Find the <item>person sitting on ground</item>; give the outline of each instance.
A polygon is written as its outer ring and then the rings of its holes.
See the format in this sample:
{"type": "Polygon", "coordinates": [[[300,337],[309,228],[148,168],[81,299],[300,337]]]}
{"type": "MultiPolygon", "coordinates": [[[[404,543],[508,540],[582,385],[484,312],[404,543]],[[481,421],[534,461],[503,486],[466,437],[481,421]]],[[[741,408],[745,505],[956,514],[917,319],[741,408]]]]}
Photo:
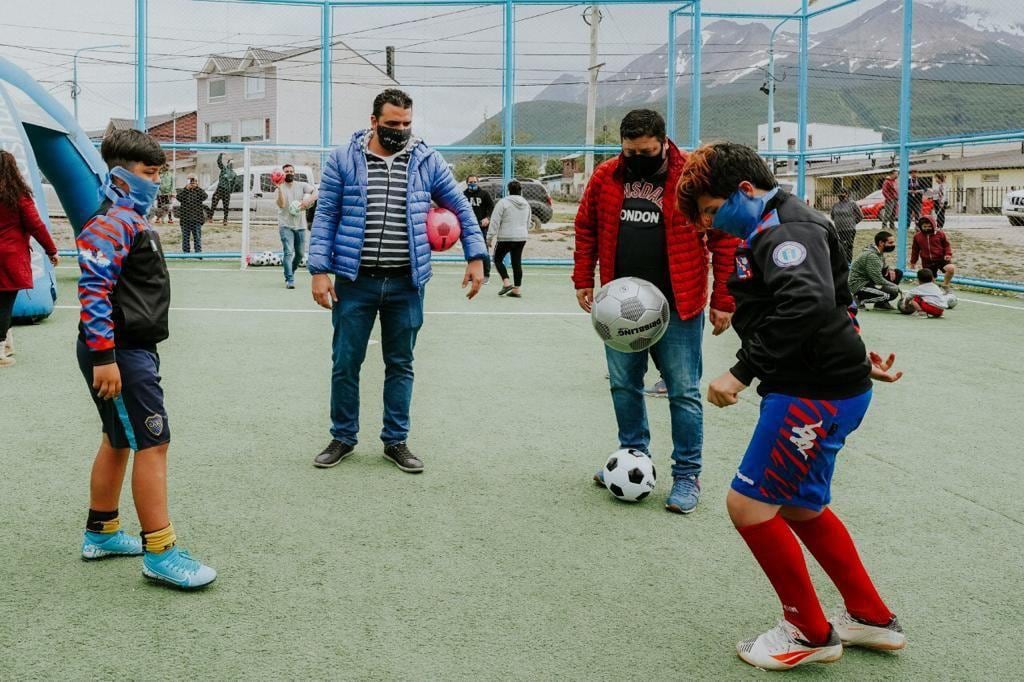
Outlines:
{"type": "Polygon", "coordinates": [[[856,203],[850,200],[848,192],[843,191],[838,194],[839,201],[832,207],[830,216],[835,227],[839,242],[848,263],[853,260],[853,248],[857,224],[863,221],[863,213],[856,203]]]}
{"type": "Polygon", "coordinates": [[[908,292],[900,306],[900,311],[905,314],[910,315],[917,313],[934,318],[942,317],[945,310],[951,308],[951,302],[955,302],[955,297],[942,289],[935,282],[935,276],[932,270],[927,268],[921,268],[916,274],[919,284],[908,292]]]}
{"type": "Polygon", "coordinates": [[[499,296],[507,295],[513,298],[521,298],[520,289],[523,277],[522,262],[522,254],[527,240],[532,211],[529,203],[522,195],[522,186],[519,181],[513,180],[507,184],[507,195],[497,202],[491,215],[488,233],[488,246],[492,238],[496,243],[494,253],[494,265],[502,279],[503,287],[498,291],[499,296]],[[510,281],[507,270],[503,261],[507,254],[511,256],[514,281],[510,281]]]}
{"type": "Polygon", "coordinates": [[[943,288],[949,290],[955,271],[951,246],[944,232],[938,228],[936,219],[928,215],[920,217],[917,223],[918,229],[913,238],[910,259],[910,267],[915,267],[920,256],[922,268],[928,269],[936,275],[943,274],[943,288]]]}
{"type": "Polygon", "coordinates": [[[873,303],[875,309],[892,310],[890,302],[899,298],[901,293],[898,283],[902,280],[903,274],[901,270],[888,268],[884,254],[893,252],[896,247],[895,239],[892,233],[883,230],[876,234],[872,245],[867,246],[851,264],[848,281],[850,289],[854,296],[859,308],[873,303]]]}

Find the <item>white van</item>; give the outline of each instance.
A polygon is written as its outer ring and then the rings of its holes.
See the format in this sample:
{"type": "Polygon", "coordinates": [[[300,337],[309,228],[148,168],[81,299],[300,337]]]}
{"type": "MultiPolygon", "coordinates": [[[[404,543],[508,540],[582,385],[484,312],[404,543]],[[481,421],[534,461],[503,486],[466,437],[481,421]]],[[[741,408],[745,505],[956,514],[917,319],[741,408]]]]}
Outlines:
{"type": "MultiPolygon", "coordinates": [[[[240,220],[244,198],[243,187],[247,187],[250,194],[250,219],[262,222],[277,222],[278,210],[275,198],[276,188],[271,179],[272,173],[281,167],[269,166],[251,166],[244,185],[242,169],[238,169],[230,202],[229,217],[233,220],[240,220]]],[[[305,165],[295,165],[295,181],[316,184],[312,167],[305,165]]],[[[212,200],[218,184],[215,180],[204,188],[208,195],[205,205],[209,217],[212,200]]],[[[216,213],[210,220],[219,220],[223,218],[222,204],[218,202],[216,213]]],[[[174,205],[176,215],[177,202],[175,198],[174,205]]]]}

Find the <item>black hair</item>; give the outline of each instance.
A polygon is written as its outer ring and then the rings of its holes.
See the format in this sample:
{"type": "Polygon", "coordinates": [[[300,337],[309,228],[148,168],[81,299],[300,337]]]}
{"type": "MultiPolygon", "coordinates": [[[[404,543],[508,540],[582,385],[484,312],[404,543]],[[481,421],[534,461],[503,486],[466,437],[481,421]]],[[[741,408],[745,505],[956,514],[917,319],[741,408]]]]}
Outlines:
{"type": "Polygon", "coordinates": [[[413,100],[408,94],[399,89],[393,88],[386,89],[376,96],[373,102],[373,116],[379,118],[381,115],[385,104],[391,104],[402,109],[410,109],[413,105],[413,100]]]}
{"type": "Polygon", "coordinates": [[[620,139],[631,139],[653,136],[663,143],[666,139],[666,124],[664,119],[658,112],[648,109],[636,109],[627,113],[620,123],[620,139]]]}
{"type": "Polygon", "coordinates": [[[150,136],[136,129],[126,129],[124,130],[115,130],[103,139],[100,150],[102,158],[109,168],[120,166],[130,171],[137,163],[152,166],[163,166],[166,162],[166,155],[157,142],[150,136]]]}
{"type": "Polygon", "coordinates": [[[874,237],[873,243],[876,245],[881,242],[885,242],[894,235],[890,232],[884,230],[878,232],[874,237]]]}
{"type": "Polygon", "coordinates": [[[520,182],[516,180],[512,180],[507,184],[508,195],[522,195],[522,186],[520,182]]]}
{"type": "Polygon", "coordinates": [[[749,146],[728,142],[721,142],[701,146],[690,154],[683,169],[676,191],[680,210],[692,220],[697,221],[700,217],[697,201],[699,196],[710,196],[716,198],[727,198],[735,192],[741,182],[748,181],[760,190],[768,191],[778,186],[775,178],[761,157],[749,146]]]}
{"type": "Polygon", "coordinates": [[[294,165],[290,163],[286,163],[282,166],[282,170],[284,170],[286,168],[292,168],[294,171],[294,165]]]}
{"type": "Polygon", "coordinates": [[[472,174],[470,174],[466,176],[467,181],[468,183],[469,178],[477,178],[477,180],[479,180],[479,176],[476,174],[470,173],[472,174]]]}
{"type": "Polygon", "coordinates": [[[918,280],[921,284],[925,284],[933,282],[935,278],[934,274],[931,269],[926,268],[922,268],[917,271],[916,275],[918,280]]]}

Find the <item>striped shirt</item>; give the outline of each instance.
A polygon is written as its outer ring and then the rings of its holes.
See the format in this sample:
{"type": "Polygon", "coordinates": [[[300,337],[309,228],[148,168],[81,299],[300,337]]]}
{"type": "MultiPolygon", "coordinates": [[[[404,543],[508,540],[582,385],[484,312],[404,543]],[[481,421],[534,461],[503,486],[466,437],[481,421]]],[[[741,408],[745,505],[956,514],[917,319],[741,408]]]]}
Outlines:
{"type": "Polygon", "coordinates": [[[384,159],[366,151],[367,169],[367,198],[365,235],[361,258],[361,265],[375,267],[393,267],[408,266],[410,262],[407,220],[407,199],[409,152],[405,150],[392,158],[384,159]]]}

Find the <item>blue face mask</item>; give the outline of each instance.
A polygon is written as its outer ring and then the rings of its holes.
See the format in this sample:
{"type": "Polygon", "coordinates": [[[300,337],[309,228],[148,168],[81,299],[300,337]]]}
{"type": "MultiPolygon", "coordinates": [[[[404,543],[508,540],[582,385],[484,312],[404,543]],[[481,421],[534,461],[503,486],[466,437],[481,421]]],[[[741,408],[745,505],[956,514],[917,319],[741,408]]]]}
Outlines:
{"type": "Polygon", "coordinates": [[[106,180],[100,189],[101,198],[107,198],[116,203],[125,204],[125,200],[129,199],[138,213],[144,217],[149,211],[156,199],[159,189],[159,183],[149,181],[128,171],[122,167],[116,165],[110,172],[106,180]],[[112,181],[115,177],[124,181],[129,187],[127,197],[122,189],[112,181]]]}
{"type": "Polygon", "coordinates": [[[479,186],[477,183],[468,183],[467,187],[471,190],[477,190],[479,186]]]}
{"type": "Polygon", "coordinates": [[[756,228],[761,221],[767,203],[779,192],[777,187],[761,197],[750,197],[740,190],[736,190],[722,206],[716,211],[712,224],[713,228],[743,239],[747,238],[756,228]]]}

